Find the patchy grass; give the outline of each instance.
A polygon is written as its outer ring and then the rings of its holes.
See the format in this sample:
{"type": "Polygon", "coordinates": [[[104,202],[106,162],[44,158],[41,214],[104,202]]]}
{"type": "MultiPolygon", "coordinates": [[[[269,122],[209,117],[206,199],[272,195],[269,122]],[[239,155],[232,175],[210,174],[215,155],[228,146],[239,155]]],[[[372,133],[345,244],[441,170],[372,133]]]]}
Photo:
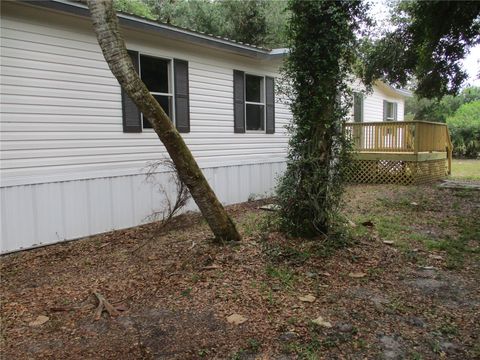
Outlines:
{"type": "MultiPolygon", "coordinates": [[[[478,258],[480,242],[480,222],[466,219],[462,216],[465,210],[473,216],[478,216],[480,212],[476,205],[471,206],[470,202],[465,200],[480,197],[476,190],[459,190],[449,193],[448,199],[443,199],[439,196],[433,196],[434,191],[442,193],[442,190],[420,187],[406,187],[392,196],[378,197],[376,207],[357,215],[354,219],[359,224],[371,220],[375,226],[370,233],[383,241],[390,242],[407,256],[410,261],[418,262],[420,258],[411,250],[418,249],[440,252],[443,254],[434,256],[446,256],[446,268],[456,268],[462,266],[466,255],[470,254],[473,260],[478,258]]],[[[360,226],[356,232],[357,236],[364,235],[369,232],[368,228],[360,226]]]]}
{"type": "MultiPolygon", "coordinates": [[[[476,221],[472,222],[465,219],[458,219],[457,226],[459,230],[459,234],[455,237],[451,236],[447,236],[440,240],[427,240],[426,243],[428,249],[442,251],[446,253],[447,259],[446,267],[452,269],[463,266],[465,257],[470,254],[475,258],[477,258],[480,262],[480,221],[476,221]]],[[[474,196],[475,192],[470,195],[474,196]]]]}
{"type": "Polygon", "coordinates": [[[295,275],[293,271],[287,267],[281,266],[283,267],[275,266],[269,264],[266,268],[266,273],[268,277],[276,283],[282,286],[287,289],[291,289],[295,281],[295,275]]]}
{"type": "Polygon", "coordinates": [[[480,160],[457,159],[453,159],[452,164],[452,173],[451,177],[455,179],[472,180],[480,181],[480,160]]]}
{"type": "Polygon", "coordinates": [[[135,252],[139,244],[153,236],[155,225],[149,225],[105,234],[86,239],[4,256],[1,261],[2,358],[23,359],[39,358],[78,359],[91,358],[114,359],[216,359],[285,358],[302,359],[342,358],[380,358],[387,357],[391,341],[398,358],[427,359],[447,358],[456,359],[477,358],[480,353],[480,257],[480,197],[477,192],[440,189],[434,185],[417,187],[389,186],[353,186],[348,188],[343,214],[355,224],[348,229],[349,237],[337,236],[308,239],[293,239],[276,232],[275,217],[257,208],[264,202],[251,202],[228,208],[243,235],[243,242],[221,246],[212,243],[210,231],[198,215],[180,216],[173,229],[135,252]],[[97,300],[91,295],[94,288],[121,310],[120,316],[111,319],[106,313],[98,320],[93,319],[97,300]],[[233,314],[241,314],[247,321],[240,325],[229,324],[226,319],[233,314]],[[29,325],[40,315],[48,316],[48,322],[39,326],[29,325]],[[321,316],[333,326],[323,327],[311,322],[321,316]],[[316,299],[311,304],[298,298],[312,294],[316,299]]]}

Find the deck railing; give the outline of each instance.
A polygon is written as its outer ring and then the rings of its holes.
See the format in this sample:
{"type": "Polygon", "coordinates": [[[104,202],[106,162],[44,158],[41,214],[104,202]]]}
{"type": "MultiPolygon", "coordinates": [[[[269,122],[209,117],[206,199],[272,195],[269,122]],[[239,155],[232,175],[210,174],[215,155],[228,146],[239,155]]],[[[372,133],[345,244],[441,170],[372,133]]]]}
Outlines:
{"type": "Polygon", "coordinates": [[[450,138],[447,126],[446,124],[421,121],[397,121],[395,122],[377,122],[345,123],[345,129],[347,134],[353,142],[354,147],[356,151],[381,152],[432,152],[437,151],[444,152],[450,144],[450,138]]]}
{"type": "Polygon", "coordinates": [[[352,140],[355,151],[360,152],[385,152],[389,153],[394,152],[416,153],[425,152],[447,152],[447,158],[449,162],[449,170],[451,162],[452,145],[447,125],[442,123],[429,122],[423,121],[397,121],[393,122],[377,122],[345,123],[345,131],[348,137],[352,140]]]}

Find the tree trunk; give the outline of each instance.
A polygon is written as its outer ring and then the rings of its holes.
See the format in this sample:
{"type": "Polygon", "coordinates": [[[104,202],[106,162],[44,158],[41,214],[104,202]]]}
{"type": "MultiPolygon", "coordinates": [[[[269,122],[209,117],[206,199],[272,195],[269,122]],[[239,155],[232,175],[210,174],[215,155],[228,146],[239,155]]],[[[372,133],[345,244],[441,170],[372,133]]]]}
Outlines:
{"type": "Polygon", "coordinates": [[[123,89],[134,102],[138,108],[150,121],[154,130],[165,147],[176,167],[181,181],[185,183],[204,217],[209,225],[217,240],[231,241],[240,240],[240,236],[234,224],[212,190],[195,160],[189,149],[169,118],[151,94],[136,72],[129,56],[123,39],[119,31],[119,23],[111,0],[88,0],[88,5],[97,39],[107,63],[123,89]]]}

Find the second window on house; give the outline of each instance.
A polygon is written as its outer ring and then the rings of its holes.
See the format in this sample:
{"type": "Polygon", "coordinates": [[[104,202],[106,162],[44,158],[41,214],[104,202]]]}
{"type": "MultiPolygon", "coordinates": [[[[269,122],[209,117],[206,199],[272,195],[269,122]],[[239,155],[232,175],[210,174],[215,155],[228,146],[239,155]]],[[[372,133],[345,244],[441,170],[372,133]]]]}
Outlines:
{"type": "Polygon", "coordinates": [[[397,103],[384,100],[383,105],[384,117],[383,121],[396,121],[397,119],[397,103]]]}
{"type": "Polygon", "coordinates": [[[275,81],[273,77],[249,74],[239,70],[233,70],[233,79],[234,133],[257,132],[271,134],[275,133],[275,81]]]}
{"type": "Polygon", "coordinates": [[[245,74],[245,105],[246,131],[265,131],[265,103],[264,78],[260,76],[251,75],[245,74]]]}

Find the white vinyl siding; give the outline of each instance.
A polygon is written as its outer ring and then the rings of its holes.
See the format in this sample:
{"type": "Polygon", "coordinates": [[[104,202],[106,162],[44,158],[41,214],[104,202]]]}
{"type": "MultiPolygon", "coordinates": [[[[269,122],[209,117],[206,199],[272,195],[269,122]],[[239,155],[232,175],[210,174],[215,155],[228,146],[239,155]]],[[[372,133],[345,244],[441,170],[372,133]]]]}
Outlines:
{"type": "Polygon", "coordinates": [[[375,121],[383,121],[383,101],[385,100],[389,102],[397,102],[397,121],[404,121],[404,98],[400,96],[396,96],[384,90],[377,86],[373,86],[373,93],[367,94],[364,98],[364,114],[363,118],[364,122],[375,121]]]}
{"type": "MultiPolygon", "coordinates": [[[[1,37],[1,156],[2,186],[137,174],[150,162],[167,155],[154,132],[131,134],[123,132],[120,88],[104,60],[88,20],[31,8],[21,4],[10,3],[2,6],[1,37]]],[[[190,118],[191,132],[182,135],[201,167],[212,167],[285,161],[287,137],[284,127],[290,119],[288,107],[278,102],[276,106],[276,134],[252,133],[249,137],[234,133],[233,114],[233,69],[241,69],[247,72],[278,76],[278,64],[261,63],[250,59],[165,40],[160,48],[158,38],[149,34],[130,31],[124,31],[128,48],[159,58],[177,58],[189,61],[190,118]]]]}

